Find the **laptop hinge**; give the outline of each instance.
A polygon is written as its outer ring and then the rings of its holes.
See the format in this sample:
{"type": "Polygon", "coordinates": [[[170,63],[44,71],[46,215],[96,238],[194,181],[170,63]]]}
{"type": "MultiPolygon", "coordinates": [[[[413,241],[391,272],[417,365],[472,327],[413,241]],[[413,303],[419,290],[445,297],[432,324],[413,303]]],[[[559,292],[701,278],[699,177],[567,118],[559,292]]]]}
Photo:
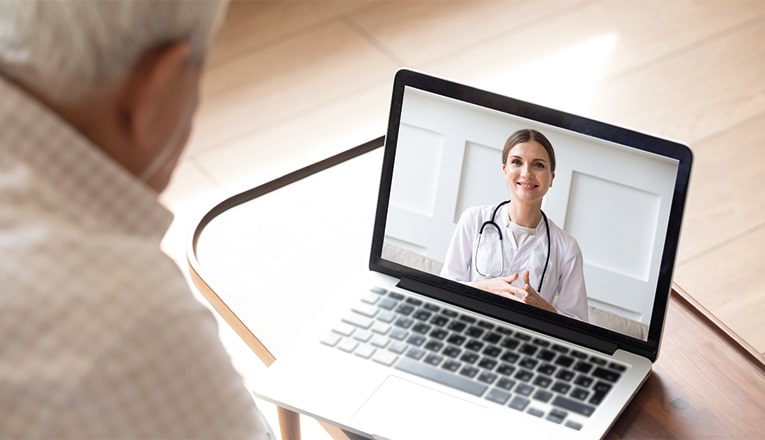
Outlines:
{"type": "Polygon", "coordinates": [[[408,278],[401,278],[397,287],[417,293],[461,307],[465,308],[478,313],[516,325],[595,350],[611,356],[617,349],[618,345],[593,336],[565,325],[553,322],[527,314],[512,310],[476,297],[472,297],[433,285],[408,278]]]}

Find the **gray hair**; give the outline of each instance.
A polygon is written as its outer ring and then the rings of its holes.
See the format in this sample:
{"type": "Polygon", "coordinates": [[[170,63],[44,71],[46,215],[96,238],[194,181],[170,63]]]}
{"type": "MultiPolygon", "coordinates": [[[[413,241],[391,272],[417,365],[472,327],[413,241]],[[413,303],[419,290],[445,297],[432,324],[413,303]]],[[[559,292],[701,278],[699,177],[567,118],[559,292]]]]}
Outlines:
{"type": "Polygon", "coordinates": [[[193,60],[200,62],[204,60],[213,34],[222,19],[226,0],[0,0],[0,73],[44,95],[49,99],[60,102],[75,99],[87,91],[110,87],[131,69],[146,50],[176,41],[186,41],[190,43],[193,60]]]}

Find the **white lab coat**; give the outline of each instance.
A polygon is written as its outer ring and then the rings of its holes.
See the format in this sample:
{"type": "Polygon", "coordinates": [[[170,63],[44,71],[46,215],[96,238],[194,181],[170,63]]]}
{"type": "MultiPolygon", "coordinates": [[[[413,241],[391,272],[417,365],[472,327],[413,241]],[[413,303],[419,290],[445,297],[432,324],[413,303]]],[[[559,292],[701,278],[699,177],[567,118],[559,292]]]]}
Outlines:
{"type": "MultiPolygon", "coordinates": [[[[494,221],[500,227],[503,238],[500,242],[496,229],[490,225],[484,229],[480,251],[476,254],[480,226],[490,219],[496,205],[467,208],[462,214],[448,249],[441,272],[442,277],[465,283],[471,283],[482,279],[508,276],[530,270],[529,282],[560,314],[584,321],[588,321],[588,308],[581,251],[575,239],[548,219],[550,230],[550,261],[540,290],[539,285],[548,251],[546,228],[544,219],[537,225],[535,234],[527,239],[519,248],[510,229],[510,221],[506,205],[499,210],[494,221]],[[474,259],[478,255],[479,267],[486,277],[478,273],[474,259]],[[501,272],[502,258],[499,253],[500,243],[504,257],[504,268],[501,272]]],[[[522,287],[523,282],[520,276],[512,285],[522,287]]]]}

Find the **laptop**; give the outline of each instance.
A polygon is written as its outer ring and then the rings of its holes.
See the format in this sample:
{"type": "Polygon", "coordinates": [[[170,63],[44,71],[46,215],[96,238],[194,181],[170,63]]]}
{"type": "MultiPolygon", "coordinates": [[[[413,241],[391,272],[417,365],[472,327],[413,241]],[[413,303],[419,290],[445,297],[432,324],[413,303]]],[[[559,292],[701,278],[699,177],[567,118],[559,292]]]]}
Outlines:
{"type": "MultiPolygon", "coordinates": [[[[404,68],[395,74],[370,253],[369,272],[324,292],[343,289],[341,297],[353,299],[320,314],[320,319],[254,382],[254,395],[283,407],[336,425],[352,434],[374,439],[473,438],[603,438],[647,378],[659,353],[692,161],[691,149],[679,143],[512,98],[404,68]],[[542,209],[549,224],[537,226],[539,245],[526,250],[546,257],[544,286],[560,286],[549,301],[555,312],[488,292],[466,281],[442,274],[464,212],[483,206],[481,222],[493,221],[504,229],[502,202],[511,197],[502,169],[502,147],[510,134],[528,128],[544,134],[554,148],[557,163],[553,184],[544,197],[542,209]],[[578,264],[564,266],[573,251],[542,235],[557,226],[578,245],[578,264]],[[574,295],[578,300],[577,313],[563,313],[574,295]],[[580,283],[564,283],[574,272],[580,283]]],[[[477,260],[475,237],[469,237],[463,260],[477,260]]],[[[530,285],[539,277],[536,265],[530,272],[530,285]]]]}

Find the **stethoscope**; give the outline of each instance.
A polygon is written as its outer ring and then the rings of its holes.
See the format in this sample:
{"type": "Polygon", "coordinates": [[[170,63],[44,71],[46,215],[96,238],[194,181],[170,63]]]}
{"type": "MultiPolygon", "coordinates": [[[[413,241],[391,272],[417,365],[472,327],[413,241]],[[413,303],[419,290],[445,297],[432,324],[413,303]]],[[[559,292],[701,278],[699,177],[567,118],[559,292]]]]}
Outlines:
{"type": "MultiPolygon", "coordinates": [[[[483,222],[479,230],[478,241],[475,252],[474,259],[474,263],[476,271],[479,275],[489,278],[499,276],[503,273],[505,264],[503,247],[501,245],[503,237],[500,227],[494,220],[501,207],[510,203],[509,199],[498,204],[494,209],[491,218],[487,221],[483,222]],[[500,272],[495,276],[482,273],[478,267],[478,252],[480,248],[484,230],[488,226],[495,228],[498,234],[500,242],[501,268],[500,272]]],[[[547,217],[543,211],[540,211],[542,215],[546,228],[547,242],[548,246],[546,259],[544,267],[537,291],[539,293],[541,289],[549,262],[551,249],[551,242],[549,225],[547,217]]]]}

